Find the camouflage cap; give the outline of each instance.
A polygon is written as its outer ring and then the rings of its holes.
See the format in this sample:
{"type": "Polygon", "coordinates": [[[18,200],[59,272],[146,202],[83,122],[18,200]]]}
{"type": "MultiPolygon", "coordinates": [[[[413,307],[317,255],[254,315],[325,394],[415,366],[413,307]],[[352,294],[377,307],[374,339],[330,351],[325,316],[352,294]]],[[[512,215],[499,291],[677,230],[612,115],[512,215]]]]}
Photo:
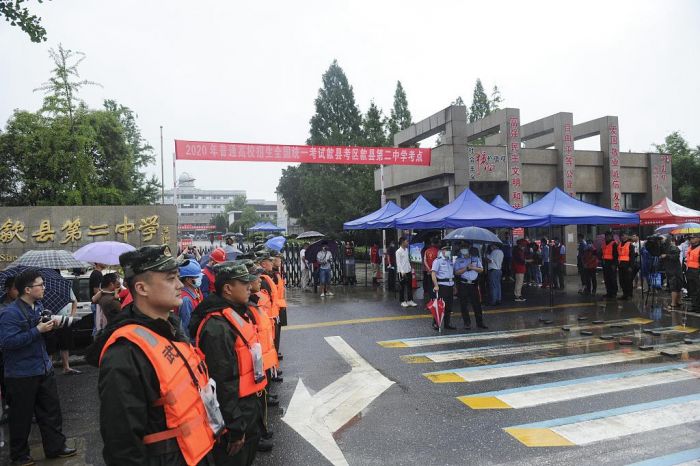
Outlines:
{"type": "Polygon", "coordinates": [[[252,251],[250,251],[243,253],[237,255],[237,259],[247,259],[254,260],[256,256],[254,251],[250,250],[252,251]]]}
{"type": "Polygon", "coordinates": [[[125,279],[129,279],[140,274],[148,271],[157,272],[167,272],[189,264],[189,259],[178,261],[171,253],[169,246],[165,245],[154,245],[150,246],[144,246],[134,251],[127,252],[120,255],[119,260],[120,264],[124,271],[125,279]]]}
{"type": "Polygon", "coordinates": [[[249,269],[254,266],[254,261],[251,259],[245,258],[243,259],[238,259],[234,261],[233,262],[233,263],[239,265],[237,264],[243,265],[247,268],[249,269]]]}
{"type": "Polygon", "coordinates": [[[258,251],[260,252],[256,252],[256,261],[259,262],[265,260],[269,260],[271,257],[269,253],[270,252],[264,251],[258,251]]]}
{"type": "Polygon", "coordinates": [[[213,271],[217,277],[220,275],[225,274],[228,281],[234,279],[245,283],[255,280],[257,277],[249,273],[246,266],[235,261],[226,261],[213,266],[213,271]]]}

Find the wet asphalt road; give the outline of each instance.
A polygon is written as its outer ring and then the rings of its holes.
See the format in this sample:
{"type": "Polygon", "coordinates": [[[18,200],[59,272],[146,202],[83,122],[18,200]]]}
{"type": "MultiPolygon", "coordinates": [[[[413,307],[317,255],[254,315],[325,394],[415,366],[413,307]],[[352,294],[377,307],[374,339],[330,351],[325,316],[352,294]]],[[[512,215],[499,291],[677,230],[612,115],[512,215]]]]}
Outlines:
{"type": "MultiPolygon", "coordinates": [[[[340,336],[373,367],[395,383],[333,436],[350,465],[375,465],[548,464],[628,464],[700,446],[700,421],[619,437],[608,438],[582,446],[528,447],[505,432],[504,428],[689,395],[700,395],[699,378],[517,409],[473,410],[458,400],[459,396],[656,367],[692,360],[700,354],[693,353],[674,358],[658,355],[624,362],[464,383],[435,383],[422,375],[427,372],[534,360],[586,353],[602,354],[620,350],[619,344],[598,339],[601,333],[623,332],[633,340],[632,353],[640,343],[660,345],[699,335],[671,332],[655,337],[641,332],[643,328],[683,325],[700,328],[700,317],[665,313],[657,304],[666,302],[667,294],[661,293],[654,305],[642,305],[639,295],[634,302],[610,301],[578,295],[571,278],[571,290],[555,293],[555,309],[549,312],[547,291],[529,288],[527,303],[504,302],[502,306],[487,309],[486,322],[490,331],[552,327],[554,332],[482,341],[471,341],[435,346],[389,348],[378,345],[379,341],[436,335],[421,308],[401,308],[393,294],[365,288],[335,288],[336,295],[328,298],[292,290],[289,294],[289,325],[282,335],[284,382],[273,387],[280,394],[280,408],[272,408],[269,413],[276,446],[272,452],[259,454],[256,465],[320,465],[331,464],[299,434],[280,420],[300,377],[312,395],[350,371],[349,366],[323,337],[340,336]],[[503,354],[444,362],[410,363],[401,357],[424,352],[496,346],[503,354]],[[651,319],[653,323],[627,325],[622,329],[596,328],[592,336],[583,336],[575,329],[567,333],[559,328],[563,325],[584,325],[598,319],[608,321],[636,317],[651,319]],[[386,317],[384,321],[356,322],[352,320],[386,317]],[[542,350],[533,345],[551,343],[559,344],[542,350]],[[528,344],[527,351],[512,346],[528,344]],[[542,319],[554,321],[548,326],[542,319]],[[583,315],[588,321],[577,321],[583,315]]],[[[80,365],[86,371],[80,376],[58,376],[64,416],[64,431],[80,446],[81,456],[72,460],[45,464],[103,464],[97,418],[96,369],[80,365]]],[[[456,307],[452,322],[461,328],[462,322],[456,307]]],[[[0,462],[7,459],[7,447],[2,448],[0,462]]],[[[41,447],[32,451],[40,458],[41,447]]],[[[465,333],[459,329],[445,334],[465,333]]]]}

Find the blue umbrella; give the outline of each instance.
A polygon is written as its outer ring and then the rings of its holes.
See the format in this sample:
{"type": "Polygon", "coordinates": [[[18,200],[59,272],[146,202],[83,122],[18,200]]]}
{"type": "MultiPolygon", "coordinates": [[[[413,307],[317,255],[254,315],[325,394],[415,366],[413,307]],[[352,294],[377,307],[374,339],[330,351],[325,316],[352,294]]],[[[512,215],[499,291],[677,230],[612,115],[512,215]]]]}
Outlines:
{"type": "MultiPolygon", "coordinates": [[[[61,274],[52,269],[38,269],[43,279],[46,286],[44,296],[42,303],[44,307],[55,313],[59,311],[67,304],[71,302],[70,294],[71,288],[71,281],[61,276],[61,274]]],[[[36,268],[25,266],[14,266],[0,272],[0,289],[4,290],[6,280],[11,277],[15,277],[26,270],[36,268]]]]}
{"type": "Polygon", "coordinates": [[[463,227],[455,230],[445,236],[444,240],[461,240],[484,243],[493,243],[500,244],[502,243],[498,236],[486,229],[478,227],[463,227]]]}
{"type": "Polygon", "coordinates": [[[282,236],[278,236],[272,238],[267,241],[266,240],[265,246],[270,249],[277,250],[275,251],[280,251],[283,249],[287,239],[282,236]]]}

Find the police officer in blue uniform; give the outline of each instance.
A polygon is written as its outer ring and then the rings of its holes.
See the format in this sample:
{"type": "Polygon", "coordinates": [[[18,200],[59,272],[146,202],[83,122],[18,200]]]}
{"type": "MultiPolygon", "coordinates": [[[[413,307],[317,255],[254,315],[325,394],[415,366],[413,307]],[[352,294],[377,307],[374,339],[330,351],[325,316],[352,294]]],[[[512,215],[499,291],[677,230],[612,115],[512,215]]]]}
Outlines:
{"type": "MultiPolygon", "coordinates": [[[[445,305],[444,328],[449,329],[456,329],[450,323],[451,314],[454,291],[454,269],[451,257],[450,245],[444,242],[439,253],[432,266],[432,279],[434,287],[433,289],[437,294],[438,298],[443,298],[445,305]]],[[[433,328],[438,329],[437,325],[433,322],[433,328]]]]}
{"type": "Polygon", "coordinates": [[[483,321],[481,302],[481,297],[478,282],[479,275],[484,271],[482,262],[479,256],[479,250],[475,247],[460,249],[460,255],[454,265],[455,274],[458,284],[458,294],[460,305],[460,310],[464,321],[465,329],[471,329],[471,324],[468,307],[471,302],[478,328],[483,329],[487,328],[483,321]]]}

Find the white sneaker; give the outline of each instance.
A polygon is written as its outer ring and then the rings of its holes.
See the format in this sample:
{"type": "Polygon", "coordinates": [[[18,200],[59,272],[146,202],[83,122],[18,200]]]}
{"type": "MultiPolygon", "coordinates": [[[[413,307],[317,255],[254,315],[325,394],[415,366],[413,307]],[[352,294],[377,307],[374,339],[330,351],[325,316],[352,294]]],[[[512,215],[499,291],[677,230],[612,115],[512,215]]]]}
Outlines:
{"type": "Polygon", "coordinates": [[[321,292],[320,297],[322,297],[322,298],[326,296],[326,294],[322,293],[321,292]]]}
{"type": "Polygon", "coordinates": [[[416,303],[412,300],[411,300],[407,302],[408,306],[412,307],[416,307],[418,306],[417,303],[416,303]]]}
{"type": "Polygon", "coordinates": [[[404,302],[406,301],[400,303],[401,307],[405,307],[404,308],[409,306],[408,302],[404,302]]]}
{"type": "Polygon", "coordinates": [[[334,294],[332,292],[328,291],[327,293],[326,291],[326,296],[333,296],[334,294]]]}

